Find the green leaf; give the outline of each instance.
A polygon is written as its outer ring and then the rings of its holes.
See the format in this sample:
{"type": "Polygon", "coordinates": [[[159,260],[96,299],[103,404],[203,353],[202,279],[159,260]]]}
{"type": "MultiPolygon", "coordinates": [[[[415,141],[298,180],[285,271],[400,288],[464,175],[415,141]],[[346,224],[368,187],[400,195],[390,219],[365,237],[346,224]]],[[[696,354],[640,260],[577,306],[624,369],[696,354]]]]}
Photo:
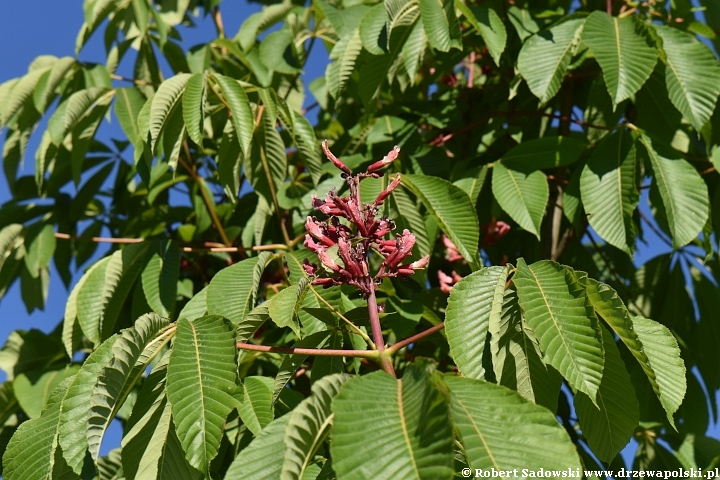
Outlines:
{"type": "Polygon", "coordinates": [[[168,367],[167,380],[167,397],[172,406],[173,420],[187,460],[194,467],[202,472],[206,472],[211,460],[217,455],[227,416],[237,403],[232,396],[236,388],[236,348],[233,329],[224,318],[216,315],[207,315],[191,322],[184,319],[179,320],[174,344],[168,367]]]}
{"type": "Polygon", "coordinates": [[[252,442],[235,457],[226,474],[225,480],[276,480],[281,472],[284,460],[285,442],[285,431],[291,415],[284,415],[270,423],[252,442]]]}
{"type": "Polygon", "coordinates": [[[29,480],[52,479],[57,478],[56,472],[64,469],[65,465],[62,457],[56,454],[58,430],[60,426],[60,409],[61,401],[66,392],[73,377],[64,380],[51,393],[45,409],[40,417],[22,423],[11,439],[3,456],[3,478],[10,480],[29,480]]]}
{"type": "Polygon", "coordinates": [[[105,279],[105,272],[112,257],[106,257],[93,264],[81,279],[79,283],[82,282],[77,295],[77,320],[83,332],[91,342],[96,344],[100,343],[99,326],[99,319],[102,314],[102,296],[105,279]]]}
{"type": "Polygon", "coordinates": [[[145,139],[142,136],[138,120],[139,114],[146,102],[145,98],[137,88],[131,87],[126,88],[120,88],[116,89],[116,95],[115,112],[119,122],[128,139],[135,145],[141,145],[145,139]]]}
{"type": "Polygon", "coordinates": [[[257,330],[269,317],[269,312],[267,302],[265,302],[257,306],[243,317],[236,327],[236,340],[239,342],[247,342],[254,334],[257,330]]]}
{"type": "Polygon", "coordinates": [[[451,394],[451,410],[454,424],[460,435],[468,464],[471,469],[498,470],[528,469],[538,471],[541,467],[544,471],[579,469],[581,465],[573,443],[550,411],[526,400],[517,393],[506,388],[482,381],[455,377],[445,377],[451,394]]]}
{"type": "Polygon", "coordinates": [[[512,148],[502,156],[500,160],[507,168],[516,169],[521,171],[532,170],[550,169],[568,165],[578,160],[587,147],[587,143],[570,137],[556,136],[547,136],[542,138],[525,141],[512,148]]]}
{"type": "Polygon", "coordinates": [[[301,67],[293,53],[293,37],[288,28],[270,33],[265,38],[260,45],[259,50],[261,61],[267,68],[279,73],[290,75],[296,74],[302,71],[301,67]]]}
{"type": "Polygon", "coordinates": [[[521,75],[527,82],[528,86],[534,95],[540,99],[541,103],[545,103],[554,97],[560,88],[563,79],[580,40],[584,18],[572,18],[534,35],[525,41],[518,57],[517,66],[521,75]]]}
{"type": "Polygon", "coordinates": [[[386,42],[382,37],[383,30],[387,31],[387,13],[384,3],[376,4],[366,12],[359,25],[359,32],[363,47],[369,52],[374,55],[381,55],[386,53],[386,42]]]}
{"type": "MultiPolygon", "coordinates": [[[[299,367],[307,360],[308,355],[298,354],[291,354],[284,357],[282,362],[275,377],[273,396],[273,404],[277,401],[280,395],[299,367]]],[[[306,336],[294,343],[293,348],[319,348],[327,342],[332,331],[324,330],[306,336]]]]}
{"type": "Polygon", "coordinates": [[[41,270],[48,268],[55,252],[56,242],[54,227],[52,224],[44,224],[33,238],[26,236],[25,240],[27,252],[24,258],[26,267],[33,277],[37,278],[41,270]]]}
{"type": "Polygon", "coordinates": [[[58,370],[28,372],[19,374],[13,381],[13,386],[15,397],[23,410],[29,418],[38,418],[45,407],[49,398],[50,393],[65,379],[74,375],[78,370],[80,366],[70,366],[66,368],[58,370]]]}
{"type": "Polygon", "coordinates": [[[640,139],[648,154],[653,171],[656,184],[662,200],[671,234],[674,248],[680,248],[695,239],[702,230],[707,220],[709,213],[708,191],[705,182],[692,165],[687,162],[678,152],[643,134],[640,139]]]}
{"type": "Polygon", "coordinates": [[[640,340],[656,378],[658,397],[665,410],[670,424],[675,427],[673,415],[681,405],[687,389],[686,370],[676,339],[666,327],[652,320],[637,316],[632,318],[634,328],[640,340]]]}
{"type": "Polygon", "coordinates": [[[181,104],[181,98],[191,75],[187,74],[179,74],[163,82],[158,88],[152,99],[152,103],[150,107],[149,130],[151,151],[155,152],[155,147],[160,136],[167,123],[171,113],[177,105],[181,104]]]}
{"type": "Polygon", "coordinates": [[[127,424],[122,442],[123,456],[122,460],[124,473],[128,480],[147,478],[167,480],[180,479],[198,479],[203,478],[202,474],[188,464],[185,459],[181,444],[177,437],[171,417],[171,406],[166,397],[165,384],[169,355],[168,351],[155,366],[145,381],[136,401],[132,414],[127,424]]]}
{"type": "Polygon", "coordinates": [[[198,146],[202,147],[203,143],[203,128],[205,117],[205,102],[207,93],[206,86],[207,78],[205,74],[198,73],[191,76],[187,84],[182,100],[184,120],[189,136],[198,146]]]}
{"type": "Polygon", "coordinates": [[[436,386],[428,373],[419,365],[412,365],[406,369],[402,380],[397,380],[384,372],[374,372],[364,376],[353,378],[343,385],[331,405],[334,413],[333,440],[330,447],[333,460],[333,469],[339,477],[347,480],[377,478],[450,478],[452,474],[453,456],[451,427],[446,397],[436,386]]]}
{"type": "Polygon", "coordinates": [[[215,275],[208,286],[207,295],[207,310],[209,314],[222,315],[236,325],[242,320],[246,313],[255,307],[257,291],[261,276],[272,254],[263,251],[258,257],[253,257],[242,261],[221,270],[215,275]]]}
{"type": "Polygon", "coordinates": [[[603,338],[603,347],[605,355],[605,361],[601,383],[598,391],[597,406],[583,392],[578,392],[574,398],[575,407],[583,434],[592,450],[599,459],[607,463],[611,462],[615,457],[629,442],[640,419],[639,407],[634,389],[612,335],[606,328],[601,327],[603,338]]]}
{"type": "Polygon", "coordinates": [[[338,98],[343,91],[346,84],[356,69],[356,63],[359,57],[363,47],[359,28],[356,28],[351,34],[343,36],[335,45],[330,53],[330,58],[336,61],[328,66],[326,73],[326,77],[330,93],[334,98],[338,98]]]}
{"type": "Polygon", "coordinates": [[[487,338],[489,318],[493,315],[499,315],[503,305],[503,298],[509,267],[494,266],[487,268],[483,268],[464,278],[453,287],[450,294],[446,311],[445,329],[451,354],[460,372],[467,378],[479,379],[484,378],[483,354],[487,338]]]}
{"type": "Polygon", "coordinates": [[[26,103],[31,97],[41,77],[51,69],[49,67],[31,71],[14,83],[11,88],[0,107],[0,127],[7,125],[26,103]]]}
{"type": "Polygon", "coordinates": [[[227,103],[232,117],[232,121],[238,136],[241,148],[245,155],[249,155],[250,149],[250,143],[252,139],[254,128],[254,122],[250,105],[245,92],[237,80],[215,73],[212,77],[220,87],[227,103]]]}
{"type": "Polygon", "coordinates": [[[472,265],[481,266],[481,261],[478,254],[479,227],[474,207],[466,193],[456,186],[441,178],[421,175],[409,174],[403,176],[403,183],[415,194],[445,233],[454,243],[463,257],[472,265]]]}
{"type": "Polygon", "coordinates": [[[160,252],[155,252],[149,260],[142,273],[142,285],[148,305],[158,314],[164,317],[170,317],[174,310],[177,294],[177,283],[179,278],[180,256],[179,248],[175,242],[169,241],[165,246],[160,248],[160,252]]]}
{"type": "Polygon", "coordinates": [[[85,360],[81,368],[68,387],[67,392],[63,398],[60,410],[60,423],[58,443],[62,449],[64,459],[77,475],[81,473],[88,446],[86,434],[87,422],[91,405],[91,397],[95,383],[100,372],[112,358],[114,344],[118,338],[117,334],[104,342],[85,360]]]}
{"type": "Polygon", "coordinates": [[[311,176],[314,185],[317,185],[323,172],[322,162],[318,142],[313,128],[309,121],[302,115],[289,108],[284,102],[281,102],[279,111],[282,121],[289,130],[297,147],[302,162],[308,170],[311,176]]]}
{"type": "Polygon", "coordinates": [[[635,241],[635,235],[633,223],[633,213],[639,201],[639,196],[635,183],[636,157],[634,142],[630,133],[623,130],[622,132],[609,134],[594,150],[587,164],[583,169],[580,180],[580,192],[589,223],[598,234],[607,242],[631,255],[635,241]]]}
{"type": "Polygon", "coordinates": [[[632,16],[621,18],[611,16],[601,11],[595,11],[587,17],[583,31],[583,41],[592,51],[602,70],[608,92],[613,102],[614,109],[621,102],[635,94],[650,76],[656,64],[658,55],[655,47],[645,31],[645,27],[632,16]]]}
{"type": "Polygon", "coordinates": [[[443,52],[447,52],[452,48],[460,48],[461,42],[461,34],[458,21],[455,15],[455,9],[453,0],[419,0],[419,6],[422,23],[430,45],[434,48],[443,52]]]}
{"type": "Polygon", "coordinates": [[[591,399],[595,400],[602,376],[603,364],[603,354],[600,336],[597,326],[597,319],[592,308],[588,304],[584,284],[574,276],[569,268],[550,261],[540,261],[528,266],[523,259],[518,259],[517,271],[513,280],[518,292],[519,303],[525,317],[538,339],[546,361],[561,373],[573,388],[586,393],[591,399]]]}
{"type": "Polygon", "coordinates": [[[347,382],[349,378],[346,374],[334,374],[324,377],[313,384],[311,396],[302,401],[289,415],[289,420],[285,432],[285,452],[282,470],[280,478],[284,480],[301,480],[316,451],[330,432],[333,422],[333,414],[331,410],[331,402],[340,390],[341,386],[347,382]]]}
{"type": "Polygon", "coordinates": [[[0,232],[0,269],[2,269],[3,265],[8,257],[13,253],[13,251],[21,245],[23,241],[23,225],[14,223],[4,227],[0,232]]]}
{"type": "Polygon", "coordinates": [[[184,318],[191,321],[203,316],[207,313],[207,303],[206,296],[208,287],[206,286],[191,298],[190,300],[179,313],[178,318],[184,318]]]}
{"type": "Polygon", "coordinates": [[[510,288],[505,291],[501,312],[491,312],[489,327],[492,362],[496,378],[499,384],[515,390],[528,400],[547,408],[552,412],[557,411],[558,396],[563,378],[552,368],[543,363],[539,342],[523,317],[518,301],[516,289],[510,288]]]}
{"type": "Polygon", "coordinates": [[[81,119],[91,114],[95,106],[105,101],[114,94],[114,91],[103,87],[92,87],[74,93],[62,102],[50,118],[48,125],[48,131],[52,140],[55,145],[60,145],[67,134],[73,130],[76,125],[78,125],[81,119]]]}
{"type": "Polygon", "coordinates": [[[545,212],[549,194],[549,187],[544,174],[540,171],[527,168],[519,169],[512,169],[507,167],[501,162],[493,163],[492,187],[493,195],[503,210],[524,229],[533,234],[540,240],[540,226],[545,212]]]}
{"type": "Polygon", "coordinates": [[[66,78],[69,73],[73,72],[78,65],[77,61],[72,57],[64,57],[59,59],[54,64],[51,69],[44,74],[40,79],[34,91],[33,97],[35,108],[40,112],[44,112],[50,102],[55,95],[57,89],[66,78]]]}
{"type": "Polygon", "coordinates": [[[159,345],[170,340],[170,335],[164,335],[156,339],[158,335],[168,324],[168,320],[153,314],[147,314],[136,320],[135,325],[122,331],[113,345],[111,359],[100,371],[92,391],[90,403],[90,410],[87,420],[87,435],[89,451],[94,461],[97,462],[100,447],[106,431],[108,427],[137,381],[142,377],[147,366],[157,353],[159,345]]]}
{"type": "Polygon", "coordinates": [[[303,302],[309,281],[303,277],[297,285],[292,285],[273,296],[269,303],[269,311],[271,319],[280,327],[290,327],[300,337],[300,327],[298,319],[298,311],[303,302]]]}
{"type": "Polygon", "coordinates": [[[505,48],[507,40],[507,32],[501,18],[497,14],[494,9],[482,7],[469,7],[461,0],[455,0],[455,8],[461,11],[468,21],[483,38],[490,54],[496,65],[500,66],[500,58],[505,48]]]}
{"type": "Polygon", "coordinates": [[[239,415],[246,427],[256,436],[274,419],[273,396],[274,383],[273,379],[268,377],[251,376],[243,379],[243,397],[241,405],[238,408],[239,415]]]}
{"type": "Polygon", "coordinates": [[[716,107],[716,103],[720,92],[720,64],[712,51],[698,40],[695,36],[672,27],[662,26],[655,26],[656,31],[662,40],[666,63],[665,75],[669,96],[673,104],[693,125],[698,131],[707,123],[716,107]]]}

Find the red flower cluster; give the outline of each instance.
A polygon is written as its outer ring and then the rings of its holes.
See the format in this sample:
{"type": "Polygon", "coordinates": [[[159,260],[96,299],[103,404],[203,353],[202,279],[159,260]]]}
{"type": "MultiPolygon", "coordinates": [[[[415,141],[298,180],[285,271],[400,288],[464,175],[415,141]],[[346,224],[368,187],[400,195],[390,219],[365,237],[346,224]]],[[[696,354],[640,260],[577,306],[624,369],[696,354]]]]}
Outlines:
{"type": "Polygon", "coordinates": [[[360,199],[360,180],[367,177],[378,178],[376,171],[392,163],[398,156],[400,149],[396,146],[381,160],[372,164],[365,172],[353,176],[349,168],[329,151],[327,141],[323,141],[323,150],[328,159],[341,171],[349,186],[349,195],[341,198],[333,189],[326,195],[325,201],[313,196],[312,206],[330,218],[323,222],[314,217],[308,217],[305,226],[307,233],[304,245],[316,253],[325,271],[305,260],[304,269],[309,275],[314,276],[313,284],[327,287],[344,284],[355,285],[367,297],[377,284],[385,277],[409,277],[415,270],[427,267],[429,256],[411,263],[402,263],[412,252],[416,237],[406,229],[393,240],[387,240],[383,238],[396,228],[395,223],[386,217],[377,218],[379,207],[401,181],[399,173],[388,187],[377,196],[373,203],[363,203],[360,199]],[[372,276],[369,267],[369,256],[373,251],[384,258],[378,271],[372,276]]]}

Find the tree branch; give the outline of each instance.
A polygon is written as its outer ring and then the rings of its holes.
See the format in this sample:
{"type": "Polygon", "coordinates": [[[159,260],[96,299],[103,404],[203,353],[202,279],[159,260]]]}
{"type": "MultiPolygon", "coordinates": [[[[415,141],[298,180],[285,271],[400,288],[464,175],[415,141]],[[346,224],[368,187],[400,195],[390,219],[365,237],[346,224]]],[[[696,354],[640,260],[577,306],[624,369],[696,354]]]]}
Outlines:
{"type": "Polygon", "coordinates": [[[444,322],[442,322],[424,331],[410,337],[406,339],[396,343],[386,350],[387,355],[394,355],[396,352],[412,343],[416,342],[421,339],[434,333],[439,331],[445,327],[444,322]]]}
{"type": "Polygon", "coordinates": [[[273,353],[306,355],[323,356],[356,357],[372,359],[377,359],[378,355],[378,351],[368,350],[344,350],[322,349],[284,347],[280,347],[259,345],[237,342],[237,348],[243,350],[264,352],[273,353]]]}

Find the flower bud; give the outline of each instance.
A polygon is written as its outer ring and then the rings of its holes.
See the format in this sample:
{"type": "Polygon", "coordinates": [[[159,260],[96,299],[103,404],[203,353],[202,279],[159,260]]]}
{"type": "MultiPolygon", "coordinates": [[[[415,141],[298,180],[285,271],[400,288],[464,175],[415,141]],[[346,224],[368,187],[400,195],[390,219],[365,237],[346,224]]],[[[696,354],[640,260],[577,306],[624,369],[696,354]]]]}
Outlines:
{"type": "Polygon", "coordinates": [[[401,175],[398,173],[395,178],[390,184],[387,189],[381,192],[375,200],[374,205],[378,206],[382,204],[384,200],[388,197],[393,190],[397,188],[401,181],[401,175]]]}
{"type": "Polygon", "coordinates": [[[321,261],[323,265],[334,272],[339,272],[340,268],[329,255],[326,250],[322,250],[317,252],[319,260],[321,261]]]}
{"type": "Polygon", "coordinates": [[[395,145],[392,150],[381,160],[374,163],[368,167],[367,171],[372,172],[380,169],[388,165],[394,161],[399,155],[400,147],[395,145]]]}
{"type": "Polygon", "coordinates": [[[351,175],[351,170],[341,161],[335,157],[329,149],[327,140],[322,141],[322,148],[327,158],[340,170],[348,175],[351,175]]]}
{"type": "Polygon", "coordinates": [[[305,225],[306,231],[310,233],[314,237],[318,240],[324,245],[328,246],[332,246],[336,243],[334,241],[326,236],[319,222],[311,217],[308,216],[305,225]]]}

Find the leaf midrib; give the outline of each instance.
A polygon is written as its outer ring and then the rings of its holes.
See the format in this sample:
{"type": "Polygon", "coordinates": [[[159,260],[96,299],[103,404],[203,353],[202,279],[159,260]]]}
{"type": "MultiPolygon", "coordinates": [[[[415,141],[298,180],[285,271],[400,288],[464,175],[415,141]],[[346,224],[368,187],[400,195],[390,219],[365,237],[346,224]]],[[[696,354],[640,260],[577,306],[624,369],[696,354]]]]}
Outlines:
{"type": "Polygon", "coordinates": [[[404,410],[402,394],[402,380],[397,380],[397,387],[399,415],[401,427],[405,441],[406,441],[407,447],[409,453],[412,466],[418,480],[422,478],[418,470],[412,446],[406,424],[404,410]]]}
{"type": "Polygon", "coordinates": [[[530,266],[526,267],[533,277],[538,288],[544,301],[551,319],[555,328],[558,332],[561,340],[575,369],[583,378],[582,382],[588,386],[581,371],[576,362],[571,350],[567,344],[565,338],[562,334],[562,332],[549,304],[543,288],[539,280],[530,266]]]}

